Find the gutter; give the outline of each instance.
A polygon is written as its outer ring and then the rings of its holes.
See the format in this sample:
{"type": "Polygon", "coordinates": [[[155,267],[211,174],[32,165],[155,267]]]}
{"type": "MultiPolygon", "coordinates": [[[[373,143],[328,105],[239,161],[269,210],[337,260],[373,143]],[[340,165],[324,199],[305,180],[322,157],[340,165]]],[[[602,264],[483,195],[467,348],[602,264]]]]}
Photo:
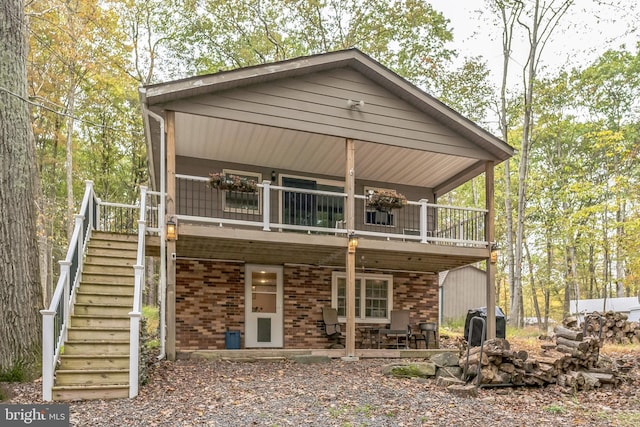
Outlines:
{"type": "MultiPolygon", "coordinates": [[[[166,356],[166,222],[165,218],[166,212],[166,156],[165,152],[166,148],[165,133],[165,122],[163,117],[148,109],[146,102],[146,89],[140,88],[141,107],[143,114],[145,129],[145,133],[147,136],[147,147],[148,153],[152,153],[151,148],[151,135],[150,131],[149,118],[153,118],[160,123],[160,147],[161,151],[160,156],[160,205],[158,222],[158,226],[160,230],[160,336],[160,353],[157,359],[164,359],[166,356]]],[[[149,165],[152,178],[155,177],[153,161],[151,157],[149,165]]],[[[151,183],[155,183],[155,179],[151,179],[151,183]]]]}

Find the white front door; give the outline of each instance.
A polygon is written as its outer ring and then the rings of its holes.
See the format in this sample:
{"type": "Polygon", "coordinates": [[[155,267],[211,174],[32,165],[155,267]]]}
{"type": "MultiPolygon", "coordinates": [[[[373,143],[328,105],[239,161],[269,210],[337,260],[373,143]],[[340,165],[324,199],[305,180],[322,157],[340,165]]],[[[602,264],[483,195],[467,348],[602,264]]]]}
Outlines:
{"type": "Polygon", "coordinates": [[[255,265],[247,265],[245,271],[245,297],[246,305],[245,316],[246,320],[245,335],[245,348],[260,347],[264,348],[273,347],[279,348],[283,347],[283,272],[282,267],[255,265]]]}

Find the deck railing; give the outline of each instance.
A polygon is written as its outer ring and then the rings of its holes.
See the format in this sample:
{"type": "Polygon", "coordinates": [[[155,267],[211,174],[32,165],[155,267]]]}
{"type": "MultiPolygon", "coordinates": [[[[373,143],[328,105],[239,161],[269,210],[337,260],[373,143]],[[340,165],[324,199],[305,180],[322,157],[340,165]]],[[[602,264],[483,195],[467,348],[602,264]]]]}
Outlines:
{"type": "MultiPolygon", "coordinates": [[[[268,181],[259,184],[257,193],[243,193],[211,188],[208,178],[185,175],[176,175],[176,207],[178,216],[184,220],[214,223],[220,225],[254,228],[259,227],[266,231],[276,230],[303,231],[312,233],[345,234],[344,208],[346,201],[347,193],[286,187],[273,185],[268,181]]],[[[485,228],[486,210],[441,205],[430,203],[426,200],[408,201],[405,207],[383,211],[367,207],[366,195],[356,195],[356,219],[354,232],[360,236],[447,245],[486,247],[485,228]]]]}

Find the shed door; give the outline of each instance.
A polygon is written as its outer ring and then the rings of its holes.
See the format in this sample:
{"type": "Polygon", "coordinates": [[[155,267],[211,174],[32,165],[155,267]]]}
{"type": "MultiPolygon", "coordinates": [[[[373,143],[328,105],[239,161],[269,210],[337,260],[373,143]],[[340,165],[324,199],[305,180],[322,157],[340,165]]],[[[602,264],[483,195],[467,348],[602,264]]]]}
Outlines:
{"type": "Polygon", "coordinates": [[[279,348],[283,347],[283,293],[282,268],[273,266],[247,265],[245,273],[246,320],[245,339],[245,348],[265,348],[274,347],[279,348]]]}

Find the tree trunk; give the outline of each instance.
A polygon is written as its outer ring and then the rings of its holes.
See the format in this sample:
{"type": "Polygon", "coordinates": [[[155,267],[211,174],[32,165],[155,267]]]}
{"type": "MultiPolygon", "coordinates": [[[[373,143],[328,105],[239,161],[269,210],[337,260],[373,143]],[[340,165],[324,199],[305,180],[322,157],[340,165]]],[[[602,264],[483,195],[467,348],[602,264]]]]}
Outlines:
{"type": "MultiPolygon", "coordinates": [[[[73,183],[73,136],[75,105],[75,92],[76,82],[74,66],[76,61],[70,60],[68,66],[68,73],[69,85],[67,97],[67,106],[66,110],[67,114],[66,155],[66,176],[67,198],[67,241],[70,242],[72,237],[73,231],[75,224],[74,218],[75,210],[74,204],[73,183]]],[[[73,18],[73,12],[68,4],[67,6],[67,30],[73,38],[75,35],[75,28],[73,18]]]]}
{"type": "Polygon", "coordinates": [[[2,217],[0,224],[0,322],[0,373],[16,369],[28,376],[34,374],[41,356],[41,326],[42,290],[40,283],[36,218],[37,214],[36,201],[38,184],[38,173],[27,99],[27,78],[26,67],[28,30],[22,0],[4,0],[0,12],[0,92],[0,210],[2,217]]]}
{"type": "MultiPolygon", "coordinates": [[[[504,3],[498,2],[494,2],[502,21],[502,38],[503,60],[502,78],[500,92],[500,109],[499,113],[501,134],[504,142],[508,143],[508,134],[507,99],[506,95],[507,89],[509,64],[511,60],[511,49],[515,22],[518,18],[522,9],[517,5],[507,13],[507,7],[504,3]]],[[[505,172],[505,211],[506,233],[506,250],[508,283],[510,295],[513,295],[514,275],[513,228],[513,215],[511,189],[510,162],[510,158],[504,162],[505,172]]]]}
{"type": "Polygon", "coordinates": [[[525,240],[525,247],[526,253],[529,272],[529,279],[531,284],[532,296],[535,314],[537,319],[537,323],[538,327],[541,332],[546,332],[543,328],[542,318],[540,309],[538,299],[537,289],[535,279],[534,269],[530,252],[525,240]]]}
{"type": "Polygon", "coordinates": [[[625,288],[624,284],[625,280],[625,265],[622,244],[624,237],[624,223],[626,219],[625,204],[625,200],[618,200],[618,207],[616,215],[616,222],[617,224],[616,231],[616,293],[617,297],[625,297],[625,288]]]}

